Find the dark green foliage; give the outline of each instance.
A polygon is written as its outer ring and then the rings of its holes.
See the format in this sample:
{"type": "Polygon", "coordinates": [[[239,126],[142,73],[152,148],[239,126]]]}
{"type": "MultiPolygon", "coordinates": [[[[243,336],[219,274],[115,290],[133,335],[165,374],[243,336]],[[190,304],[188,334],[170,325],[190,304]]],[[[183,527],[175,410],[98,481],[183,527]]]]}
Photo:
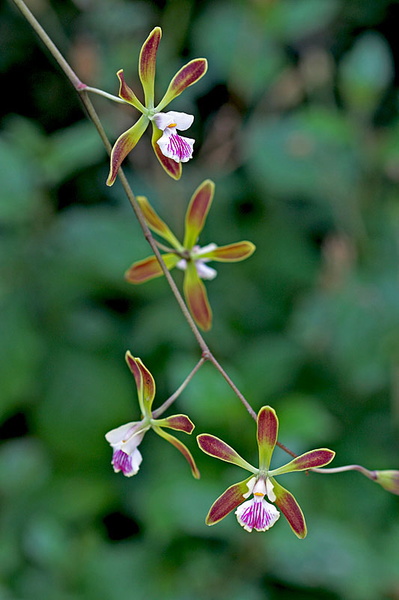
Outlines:
{"type": "MultiPolygon", "coordinates": [[[[333,476],[293,474],[289,484],[306,514],[309,536],[297,541],[282,518],[267,534],[246,534],[231,515],[212,529],[203,523],[212,500],[240,476],[236,468],[200,455],[193,436],[186,441],[198,461],[203,479],[194,482],[181,455],[150,433],[141,446],[144,459],[138,475],[129,480],[112,473],[110,449],[104,439],[105,431],[137,417],[134,381],[122,359],[127,349],[143,360],[155,377],[159,404],[177,388],[199,358],[199,350],[162,278],[134,288],[123,281],[123,271],[149,251],[119,184],[105,188],[109,160],[93,127],[84,117],[77,97],[10,2],[0,6],[0,78],[3,108],[0,136],[1,189],[0,194],[0,592],[0,600],[205,600],[394,600],[399,598],[399,499],[354,472],[333,476]]],[[[250,239],[258,249],[247,262],[218,266],[218,278],[207,285],[215,323],[206,340],[255,409],[270,403],[280,416],[280,440],[299,454],[318,445],[336,449],[335,466],[358,462],[369,468],[399,468],[399,117],[397,109],[397,29],[399,6],[395,0],[235,0],[155,2],[119,0],[78,1],[31,2],[33,11],[87,84],[117,93],[116,71],[122,68],[138,94],[137,58],[141,43],[156,24],[164,33],[158,59],[157,90],[162,92],[176,70],[188,59],[203,55],[209,60],[209,74],[174,102],[170,109],[196,113],[190,136],[197,138],[195,158],[185,167],[181,182],[173,182],[160,170],[149,144],[143,141],[126,162],[126,171],[135,193],[147,196],[178,236],[190,194],[206,177],[216,180],[216,197],[200,242],[250,239]]],[[[204,366],[172,409],[189,414],[201,432],[220,436],[256,463],[255,424],[210,364],[204,366]]],[[[135,110],[93,98],[112,141],[136,120],[135,110]]],[[[287,458],[276,451],[275,467],[287,458]]]]}

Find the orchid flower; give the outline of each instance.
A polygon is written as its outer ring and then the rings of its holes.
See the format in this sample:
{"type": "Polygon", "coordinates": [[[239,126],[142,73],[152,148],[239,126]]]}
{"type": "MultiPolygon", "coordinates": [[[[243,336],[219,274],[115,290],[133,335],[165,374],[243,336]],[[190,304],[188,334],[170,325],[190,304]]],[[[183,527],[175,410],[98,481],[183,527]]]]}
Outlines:
{"type": "Polygon", "coordinates": [[[113,449],[112,463],[115,472],[121,472],[128,477],[133,476],[138,472],[142,459],[141,454],[138,447],[147,431],[151,428],[160,436],[172,444],[181,452],[188,462],[194,477],[198,479],[200,475],[193,458],[186,446],[175,437],[163,430],[167,428],[191,434],[195,426],[186,415],[179,414],[160,419],[154,419],[152,415],[152,406],[155,395],[155,383],[152,375],[139,358],[134,358],[128,350],[125,357],[127,364],[135,379],[139,404],[142,415],[141,421],[128,423],[108,432],[105,437],[113,449]]]}
{"type": "Polygon", "coordinates": [[[180,69],[172,79],[165,94],[159,103],[155,106],[154,95],[154,83],[156,67],[156,56],[162,32],[160,27],[156,27],[152,31],[141,48],[138,71],[144,94],[144,105],[125,82],[123,70],[116,72],[120,82],[119,94],[120,98],[140,111],[142,115],[132,127],[120,135],[112,149],[110,165],[110,171],[107,181],[107,185],[111,186],[115,181],[119,167],[126,156],[136,145],[151,121],[152,127],[152,145],[155,153],[164,170],[173,178],[177,180],[181,177],[182,168],[181,163],[186,162],[192,157],[194,139],[182,137],[176,132],[185,130],[191,126],[194,116],[172,111],[166,113],[162,112],[167,105],[187,88],[199,80],[205,73],[207,69],[207,60],[202,58],[192,60],[180,69]]]}
{"type": "Polygon", "coordinates": [[[235,514],[239,523],[250,533],[253,529],[259,531],[267,531],[278,519],[280,514],[277,508],[283,513],[294,533],[300,538],[305,538],[307,531],[304,515],[294,496],[275,480],[276,476],[295,471],[302,471],[327,465],[335,456],[334,452],[325,448],[313,450],[302,454],[283,466],[270,471],[270,463],[277,440],[278,432],[278,419],[274,409],[269,406],[265,406],[260,409],[257,418],[257,439],[259,451],[259,469],[253,466],[245,460],[231,447],[219,438],[209,434],[202,434],[197,437],[199,447],[206,453],[223,461],[235,464],[250,472],[251,476],[240,482],[229,487],[212,505],[206,518],[206,523],[213,526],[236,508],[235,514]],[[265,497],[272,503],[266,502],[265,497]]]}
{"type": "MultiPolygon", "coordinates": [[[[160,218],[145,197],[136,197],[149,228],[169,243],[172,249],[162,257],[168,269],[176,267],[184,271],[184,282],[183,287],[186,300],[191,313],[198,326],[205,330],[210,329],[212,322],[212,312],[209,304],[205,287],[201,280],[205,279],[212,280],[217,274],[216,270],[207,265],[208,261],[235,262],[248,258],[255,251],[255,247],[250,241],[243,241],[219,247],[214,243],[201,247],[196,243],[205,223],[212,202],[214,191],[214,183],[206,179],[195,191],[188,206],[185,219],[185,232],[183,244],[179,242],[169,228],[160,218]]],[[[151,256],[133,264],[124,274],[127,281],[134,284],[139,284],[164,274],[155,256],[151,256]]]]}

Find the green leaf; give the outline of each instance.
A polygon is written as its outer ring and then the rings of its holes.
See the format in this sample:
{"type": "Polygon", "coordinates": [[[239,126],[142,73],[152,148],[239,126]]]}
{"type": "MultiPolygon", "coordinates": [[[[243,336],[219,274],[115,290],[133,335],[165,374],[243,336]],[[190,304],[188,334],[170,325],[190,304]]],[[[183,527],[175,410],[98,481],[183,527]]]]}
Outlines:
{"type": "Polygon", "coordinates": [[[13,142],[4,138],[0,138],[0,162],[2,170],[0,213],[0,223],[5,224],[12,224],[29,220],[37,209],[38,204],[37,181],[37,177],[35,173],[31,162],[26,161],[25,156],[13,142]]]}
{"type": "Polygon", "coordinates": [[[298,40],[310,34],[323,29],[330,24],[340,9],[340,4],[338,0],[302,0],[286,0],[282,2],[275,3],[267,15],[269,23],[270,30],[284,39],[291,41],[298,40]]]}
{"type": "Polygon", "coordinates": [[[85,120],[77,123],[55,133],[48,139],[48,145],[42,163],[46,179],[53,184],[59,183],[87,167],[95,164],[102,160],[105,155],[105,151],[97,133],[95,129],[91,123],[85,120]]]}
{"type": "Polygon", "coordinates": [[[353,47],[344,58],[340,66],[340,87],[346,101],[353,110],[370,112],[374,110],[381,98],[381,94],[392,81],[394,74],[394,65],[389,45],[383,36],[375,32],[368,32],[357,38],[353,47]]]}
{"type": "Polygon", "coordinates": [[[44,440],[52,447],[54,455],[61,457],[63,469],[70,467],[77,461],[79,468],[93,470],[100,464],[106,469],[111,458],[110,450],[104,438],[105,433],[114,427],[138,417],[138,411],[135,386],[121,356],[119,363],[107,355],[100,356],[59,345],[53,353],[47,369],[45,390],[36,414],[36,423],[44,440]]]}
{"type": "Polygon", "coordinates": [[[322,109],[312,107],[281,118],[253,118],[246,131],[246,162],[250,173],[254,178],[260,189],[279,196],[295,198],[304,196],[320,202],[326,213],[329,209],[327,202],[333,198],[335,203],[340,202],[347,204],[347,198],[355,193],[358,166],[353,139],[352,126],[345,116],[322,109]]]}
{"type": "Polygon", "coordinates": [[[86,290],[112,288],[119,288],[128,291],[129,287],[123,278],[126,269],[144,246],[141,238],[136,235],[137,229],[132,214],[114,209],[96,206],[91,208],[73,207],[61,215],[50,230],[46,242],[47,251],[45,256],[46,276],[51,279],[50,293],[70,294],[75,291],[81,295],[86,290]]]}
{"type": "Polygon", "coordinates": [[[323,404],[313,397],[294,392],[283,397],[279,403],[278,408],[278,413],[281,429],[284,433],[285,439],[297,440],[301,441],[301,448],[306,449],[314,444],[325,443],[326,440],[330,440],[336,437],[339,432],[339,423],[323,404]]]}
{"type": "Polygon", "coordinates": [[[43,355],[44,347],[44,341],[33,323],[24,301],[15,294],[3,298],[0,302],[0,311],[1,315],[0,324],[0,371],[1,391],[0,418],[18,409],[25,404],[29,404],[37,391],[37,369],[43,355]]]}
{"type": "Polygon", "coordinates": [[[249,100],[257,93],[261,93],[274,78],[284,63],[284,55],[282,50],[265,32],[266,20],[264,22],[248,10],[248,5],[241,3],[225,2],[209,3],[197,20],[193,35],[196,51],[201,55],[205,55],[212,67],[208,77],[214,75],[227,79],[228,85],[249,100]],[[264,60],[254,60],[254,57],[268,57],[264,60]],[[204,31],[208,32],[205,37],[204,31]]]}
{"type": "Polygon", "coordinates": [[[11,498],[25,493],[29,490],[30,493],[43,487],[44,483],[48,480],[50,473],[50,458],[46,452],[43,444],[37,439],[27,437],[7,441],[0,447],[0,489],[3,497],[11,498]]]}

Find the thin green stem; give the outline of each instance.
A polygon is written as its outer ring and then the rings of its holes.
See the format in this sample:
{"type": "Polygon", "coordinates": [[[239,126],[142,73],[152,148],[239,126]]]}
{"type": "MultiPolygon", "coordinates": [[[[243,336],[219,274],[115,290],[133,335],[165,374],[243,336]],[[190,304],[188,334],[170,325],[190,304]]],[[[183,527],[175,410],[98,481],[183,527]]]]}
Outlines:
{"type": "Polygon", "coordinates": [[[100,95],[108,99],[122,104],[129,105],[125,100],[102,90],[100,89],[89,86],[87,86],[84,88],[86,92],[96,93],[94,94],[100,95]]]}
{"type": "Polygon", "coordinates": [[[334,474],[342,472],[350,471],[354,470],[361,473],[371,480],[375,480],[376,476],[375,471],[371,471],[365,468],[360,465],[346,465],[346,466],[331,468],[316,468],[310,469],[311,471],[324,474],[334,474]]]}
{"type": "Polygon", "coordinates": [[[153,413],[153,418],[157,419],[160,416],[168,409],[180,395],[194,376],[204,363],[205,360],[202,356],[201,358],[177,390],[157,409],[153,413]]]}
{"type": "Polygon", "coordinates": [[[175,248],[171,248],[156,240],[156,245],[157,243],[158,248],[168,253],[179,255],[179,253],[175,248]]]}

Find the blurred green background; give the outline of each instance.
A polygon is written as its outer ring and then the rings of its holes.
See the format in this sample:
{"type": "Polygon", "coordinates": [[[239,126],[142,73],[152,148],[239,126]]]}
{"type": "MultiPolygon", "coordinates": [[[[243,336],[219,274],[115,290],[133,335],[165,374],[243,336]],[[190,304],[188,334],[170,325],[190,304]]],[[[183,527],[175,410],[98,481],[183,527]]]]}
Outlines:
{"type": "MultiPolygon", "coordinates": [[[[240,469],[200,455],[193,436],[187,440],[203,474],[200,482],[194,481],[180,453],[150,432],[141,447],[144,458],[139,474],[131,480],[112,473],[105,431],[139,417],[133,380],[122,358],[127,348],[144,361],[156,378],[159,404],[176,389],[199,358],[199,351],[163,279],[134,288],[123,281],[124,269],[149,253],[119,182],[107,189],[108,160],[96,132],[84,115],[79,99],[10,1],[0,5],[0,71],[2,95],[0,146],[0,311],[0,600],[286,600],[399,600],[399,500],[355,472],[332,476],[294,474],[280,480],[295,493],[307,517],[309,533],[305,541],[297,540],[283,518],[267,534],[244,533],[232,514],[214,528],[205,527],[204,518],[211,503],[227,486],[244,477],[240,469]]],[[[216,182],[216,197],[200,242],[222,244],[250,238],[258,251],[245,263],[218,266],[219,275],[208,287],[215,325],[205,339],[255,409],[269,402],[281,416],[280,440],[298,453],[323,445],[337,450],[336,466],[358,462],[369,468],[399,468],[399,231],[398,2],[393,0],[130,0],[30,0],[29,5],[85,83],[117,94],[116,70],[124,68],[127,81],[138,94],[137,59],[141,44],[155,24],[165,33],[158,54],[157,93],[160,98],[173,74],[191,58],[205,56],[209,61],[208,75],[178,98],[170,108],[196,114],[189,135],[196,138],[195,159],[185,166],[181,182],[172,182],[158,166],[146,135],[124,165],[134,191],[147,196],[176,233],[182,234],[184,212],[193,190],[208,176],[216,182]]],[[[251,461],[256,461],[255,426],[230,389],[210,365],[205,365],[172,410],[189,414],[200,431],[220,435],[251,461]]],[[[133,123],[135,109],[93,98],[112,141],[133,123]]],[[[279,450],[275,465],[287,458],[279,450]]]]}

